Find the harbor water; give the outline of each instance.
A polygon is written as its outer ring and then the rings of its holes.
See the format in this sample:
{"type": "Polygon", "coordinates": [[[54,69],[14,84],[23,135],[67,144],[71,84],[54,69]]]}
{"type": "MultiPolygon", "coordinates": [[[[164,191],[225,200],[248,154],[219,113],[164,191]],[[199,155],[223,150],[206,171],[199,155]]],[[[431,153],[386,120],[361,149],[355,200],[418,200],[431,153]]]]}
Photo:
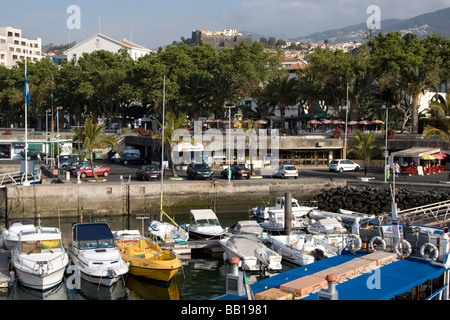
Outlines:
{"type": "MultiPolygon", "coordinates": [[[[225,294],[226,274],[230,272],[230,265],[224,262],[222,253],[212,253],[198,249],[192,251],[190,256],[179,255],[183,266],[171,280],[167,283],[135,276],[128,274],[123,279],[111,287],[100,286],[81,280],[81,289],[70,289],[71,286],[67,285],[71,275],[67,273],[62,284],[57,287],[45,292],[36,291],[25,287],[16,280],[7,294],[0,295],[0,300],[210,300],[225,294]]],[[[112,230],[135,229],[142,232],[142,221],[135,216],[107,217],[100,219],[89,216],[83,216],[83,222],[106,221],[110,226],[112,230]]],[[[240,220],[249,220],[250,205],[217,208],[217,215],[223,228],[228,227],[240,220]]],[[[64,247],[70,242],[72,224],[80,221],[59,217],[41,219],[41,225],[45,227],[58,227],[62,232],[64,247]]],[[[246,271],[246,275],[250,284],[276,273],[282,272],[296,267],[296,265],[284,264],[281,271],[250,272],[246,271]]],[[[165,211],[179,223],[189,223],[189,209],[182,212],[177,213],[165,211]]],[[[159,208],[155,208],[154,212],[145,214],[152,219],[159,219],[159,208]]],[[[147,229],[147,220],[144,220],[144,233],[147,229]]]]}

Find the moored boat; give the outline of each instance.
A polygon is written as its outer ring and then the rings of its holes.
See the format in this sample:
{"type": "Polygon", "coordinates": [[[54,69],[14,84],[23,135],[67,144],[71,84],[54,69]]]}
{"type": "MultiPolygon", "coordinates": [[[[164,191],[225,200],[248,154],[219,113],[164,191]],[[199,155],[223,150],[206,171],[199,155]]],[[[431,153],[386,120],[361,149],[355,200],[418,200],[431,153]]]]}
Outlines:
{"type": "Polygon", "coordinates": [[[234,257],[238,257],[241,261],[239,266],[246,270],[255,271],[264,269],[273,270],[280,270],[282,267],[281,263],[282,257],[276,252],[264,245],[258,237],[252,234],[242,234],[240,235],[235,235],[219,240],[220,243],[224,250],[224,260],[228,260],[234,257]]]}
{"type": "Polygon", "coordinates": [[[129,269],[128,264],[122,259],[118,248],[115,246],[114,237],[108,224],[104,222],[97,222],[93,223],[77,223],[72,226],[73,241],[69,242],[67,250],[72,264],[76,266],[80,272],[81,278],[89,282],[106,286],[111,286],[127,273],[129,269]]]}
{"type": "Polygon", "coordinates": [[[181,263],[174,252],[170,251],[163,251],[155,242],[150,239],[142,238],[138,230],[121,230],[114,233],[116,241],[116,245],[120,252],[122,257],[129,265],[129,273],[133,275],[166,282],[171,280],[172,278],[182,266],[181,263]]]}
{"type": "Polygon", "coordinates": [[[201,239],[219,239],[225,234],[225,230],[221,225],[216,215],[213,210],[209,209],[200,209],[196,210],[190,210],[191,218],[191,223],[185,226],[188,231],[190,236],[191,237],[201,239]]]}
{"type": "Polygon", "coordinates": [[[65,270],[69,262],[68,256],[63,247],[61,241],[61,234],[58,228],[44,228],[39,226],[33,229],[21,230],[18,237],[18,243],[13,252],[12,261],[18,280],[25,286],[33,289],[45,291],[59,285],[62,281],[65,270]]]}
{"type": "Polygon", "coordinates": [[[30,219],[16,219],[9,222],[9,227],[3,231],[2,235],[2,239],[3,245],[6,250],[14,250],[14,249],[18,242],[19,234],[22,231],[30,230],[34,230],[35,228],[33,221],[30,219]]]}

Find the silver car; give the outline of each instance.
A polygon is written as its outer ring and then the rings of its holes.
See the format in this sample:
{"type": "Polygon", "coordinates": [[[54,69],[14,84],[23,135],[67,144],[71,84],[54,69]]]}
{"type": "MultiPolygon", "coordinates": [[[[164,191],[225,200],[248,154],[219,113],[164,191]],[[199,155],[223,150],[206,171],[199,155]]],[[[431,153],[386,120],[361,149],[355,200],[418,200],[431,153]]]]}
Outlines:
{"type": "Polygon", "coordinates": [[[356,171],[356,172],[360,170],[360,165],[350,160],[346,159],[335,159],[330,162],[329,166],[329,170],[332,171],[337,171],[341,172],[346,171],[356,171]]]}
{"type": "Polygon", "coordinates": [[[291,165],[280,165],[274,172],[273,176],[276,177],[280,177],[284,179],[284,178],[289,177],[294,177],[296,180],[298,177],[298,171],[295,166],[291,165]]]}

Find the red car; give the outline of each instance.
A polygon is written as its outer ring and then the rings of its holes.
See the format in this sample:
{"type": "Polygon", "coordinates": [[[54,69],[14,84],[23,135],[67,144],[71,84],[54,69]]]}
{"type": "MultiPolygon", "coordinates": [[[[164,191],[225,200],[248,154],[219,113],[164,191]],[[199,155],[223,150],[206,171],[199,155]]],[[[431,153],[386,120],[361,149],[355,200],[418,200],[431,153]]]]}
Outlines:
{"type": "MultiPolygon", "coordinates": [[[[83,166],[76,170],[75,174],[76,176],[80,173],[80,177],[83,178],[93,176],[93,172],[89,164],[89,166],[83,166]]],[[[103,167],[99,165],[94,165],[94,170],[98,177],[99,176],[103,176],[105,177],[109,175],[110,173],[110,168],[108,167],[103,167]]]]}

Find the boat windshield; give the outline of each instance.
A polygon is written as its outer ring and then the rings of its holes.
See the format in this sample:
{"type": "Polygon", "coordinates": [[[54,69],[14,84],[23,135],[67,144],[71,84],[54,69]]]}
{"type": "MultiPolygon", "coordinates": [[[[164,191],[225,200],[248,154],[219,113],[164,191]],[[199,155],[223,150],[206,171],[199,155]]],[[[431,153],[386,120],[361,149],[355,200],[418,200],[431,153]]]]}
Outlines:
{"type": "Polygon", "coordinates": [[[42,253],[47,253],[62,252],[63,250],[62,246],[61,245],[61,240],[55,239],[57,240],[26,241],[22,241],[20,244],[20,254],[42,253]]]}
{"type": "Polygon", "coordinates": [[[218,220],[216,219],[198,219],[200,220],[196,220],[195,224],[199,226],[220,226],[220,224],[218,220]]]}
{"type": "Polygon", "coordinates": [[[79,248],[82,250],[92,249],[107,248],[115,248],[114,239],[104,239],[102,240],[93,240],[79,241],[79,248]]]}

